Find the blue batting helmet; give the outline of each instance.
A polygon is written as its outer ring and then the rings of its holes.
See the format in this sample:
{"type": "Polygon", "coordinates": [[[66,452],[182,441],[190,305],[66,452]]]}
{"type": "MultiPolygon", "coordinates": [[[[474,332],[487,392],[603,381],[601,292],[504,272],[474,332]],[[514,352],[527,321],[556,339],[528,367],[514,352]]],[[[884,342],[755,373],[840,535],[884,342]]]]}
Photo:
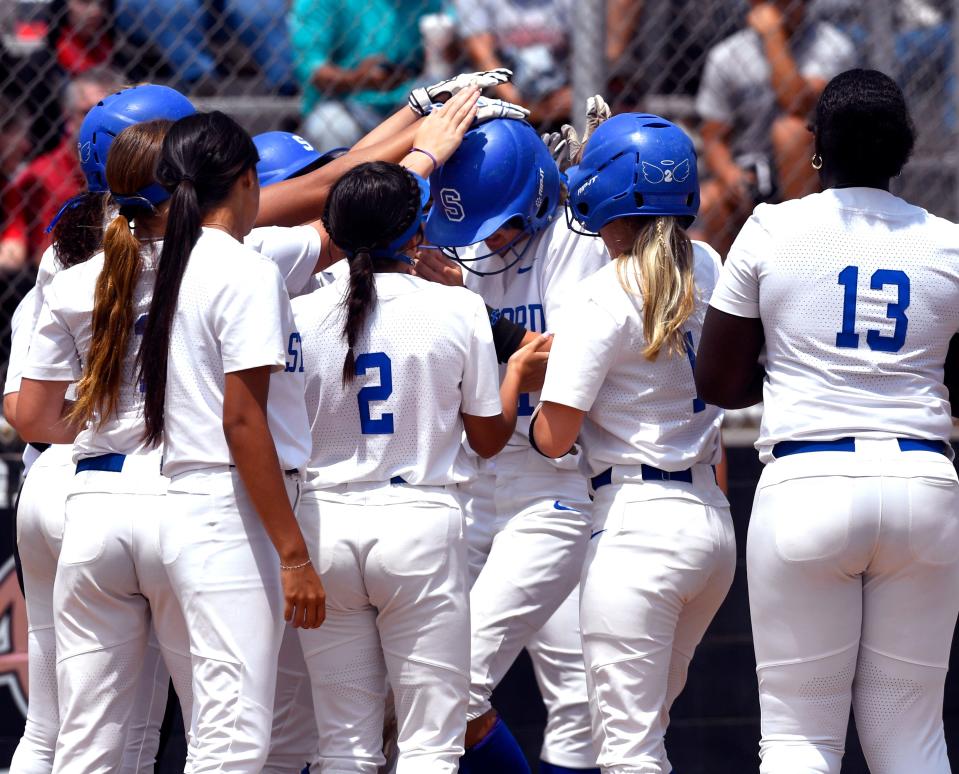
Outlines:
{"type": "Polygon", "coordinates": [[[281,131],[269,131],[253,137],[260,159],[256,166],[257,174],[262,188],[294,177],[302,173],[309,167],[317,168],[347,152],[349,148],[336,148],[321,154],[305,139],[298,135],[281,131]]]}
{"type": "Polygon", "coordinates": [[[523,230],[530,234],[536,233],[550,222],[559,202],[560,186],[559,171],[548,150],[533,128],[527,122],[508,119],[495,119],[467,132],[460,146],[448,161],[430,177],[433,203],[425,224],[425,236],[428,241],[443,247],[461,247],[481,242],[513,218],[521,218],[523,230]]]}
{"type": "Polygon", "coordinates": [[[87,114],[80,128],[78,144],[78,151],[81,167],[86,176],[89,192],[104,192],[108,190],[105,168],[109,149],[116,135],[129,126],[150,120],[165,119],[174,121],[197,112],[186,97],[170,87],[151,84],[128,88],[110,95],[95,105],[87,114]]]}
{"type": "Polygon", "coordinates": [[[567,171],[569,194],[568,205],[572,216],[589,231],[595,233],[612,220],[629,216],[677,216],[688,226],[695,219],[700,203],[696,154],[691,140],[682,129],[666,119],[650,114],[626,113],[614,116],[600,125],[587,141],[580,163],[567,171]]]}

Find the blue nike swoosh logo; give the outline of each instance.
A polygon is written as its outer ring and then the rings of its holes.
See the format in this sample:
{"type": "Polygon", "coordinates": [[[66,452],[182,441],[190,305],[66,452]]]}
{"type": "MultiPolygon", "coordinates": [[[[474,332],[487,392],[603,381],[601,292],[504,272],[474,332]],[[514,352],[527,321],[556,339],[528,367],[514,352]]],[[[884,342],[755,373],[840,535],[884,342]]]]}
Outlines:
{"type": "Polygon", "coordinates": [[[562,505],[557,499],[553,504],[554,509],[562,511],[577,511],[578,509],[562,505]]]}
{"type": "Polygon", "coordinates": [[[603,529],[592,533],[590,537],[591,540],[597,536],[601,534],[607,530],[603,529]]]}
{"type": "Polygon", "coordinates": [[[517,269],[517,274],[522,274],[532,270],[533,266],[529,266],[527,267],[521,267],[517,269]]]}

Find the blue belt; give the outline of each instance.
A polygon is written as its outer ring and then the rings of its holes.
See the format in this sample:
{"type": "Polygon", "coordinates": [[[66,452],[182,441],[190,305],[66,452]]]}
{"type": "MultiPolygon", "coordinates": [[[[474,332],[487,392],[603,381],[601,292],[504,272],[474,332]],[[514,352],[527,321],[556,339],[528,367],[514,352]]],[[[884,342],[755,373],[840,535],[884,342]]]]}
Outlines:
{"type": "Polygon", "coordinates": [[[76,466],[76,473],[87,471],[121,472],[122,470],[126,455],[117,453],[110,453],[93,457],[81,459],[76,466]]]}
{"type": "Polygon", "coordinates": [[[390,479],[390,485],[404,484],[406,483],[405,479],[400,476],[395,476],[390,479]]]}
{"type": "MultiPolygon", "coordinates": [[[[855,438],[848,437],[830,441],[783,441],[774,445],[772,451],[774,457],[778,458],[795,454],[823,451],[844,452],[855,452],[855,438]]],[[[929,451],[942,454],[947,454],[947,445],[941,441],[914,439],[897,439],[898,444],[901,451],[929,451]]]]}
{"type": "MultiPolygon", "coordinates": [[[[646,481],[678,481],[692,484],[692,469],[686,469],[678,471],[669,472],[643,463],[641,467],[642,479],[646,481]]],[[[612,482],[612,467],[595,476],[590,479],[591,486],[594,491],[612,482]]]]}

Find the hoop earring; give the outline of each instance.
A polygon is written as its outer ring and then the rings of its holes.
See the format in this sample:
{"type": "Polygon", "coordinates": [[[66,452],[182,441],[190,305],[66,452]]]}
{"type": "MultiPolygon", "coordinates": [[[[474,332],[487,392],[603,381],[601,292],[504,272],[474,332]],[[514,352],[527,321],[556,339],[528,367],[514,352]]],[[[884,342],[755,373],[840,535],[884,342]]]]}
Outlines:
{"type": "Polygon", "coordinates": [[[812,168],[818,171],[822,168],[823,164],[823,160],[820,154],[817,153],[812,156],[811,163],[812,168]]]}

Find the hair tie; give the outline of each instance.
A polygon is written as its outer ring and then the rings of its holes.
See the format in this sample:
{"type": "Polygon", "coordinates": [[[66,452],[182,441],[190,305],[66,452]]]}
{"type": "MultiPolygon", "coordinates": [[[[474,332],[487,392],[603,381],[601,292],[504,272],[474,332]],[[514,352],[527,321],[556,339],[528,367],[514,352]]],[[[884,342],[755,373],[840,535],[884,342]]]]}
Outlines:
{"type": "Polygon", "coordinates": [[[188,182],[192,185],[195,185],[196,179],[192,174],[183,174],[178,182],[178,183],[188,182]]]}

